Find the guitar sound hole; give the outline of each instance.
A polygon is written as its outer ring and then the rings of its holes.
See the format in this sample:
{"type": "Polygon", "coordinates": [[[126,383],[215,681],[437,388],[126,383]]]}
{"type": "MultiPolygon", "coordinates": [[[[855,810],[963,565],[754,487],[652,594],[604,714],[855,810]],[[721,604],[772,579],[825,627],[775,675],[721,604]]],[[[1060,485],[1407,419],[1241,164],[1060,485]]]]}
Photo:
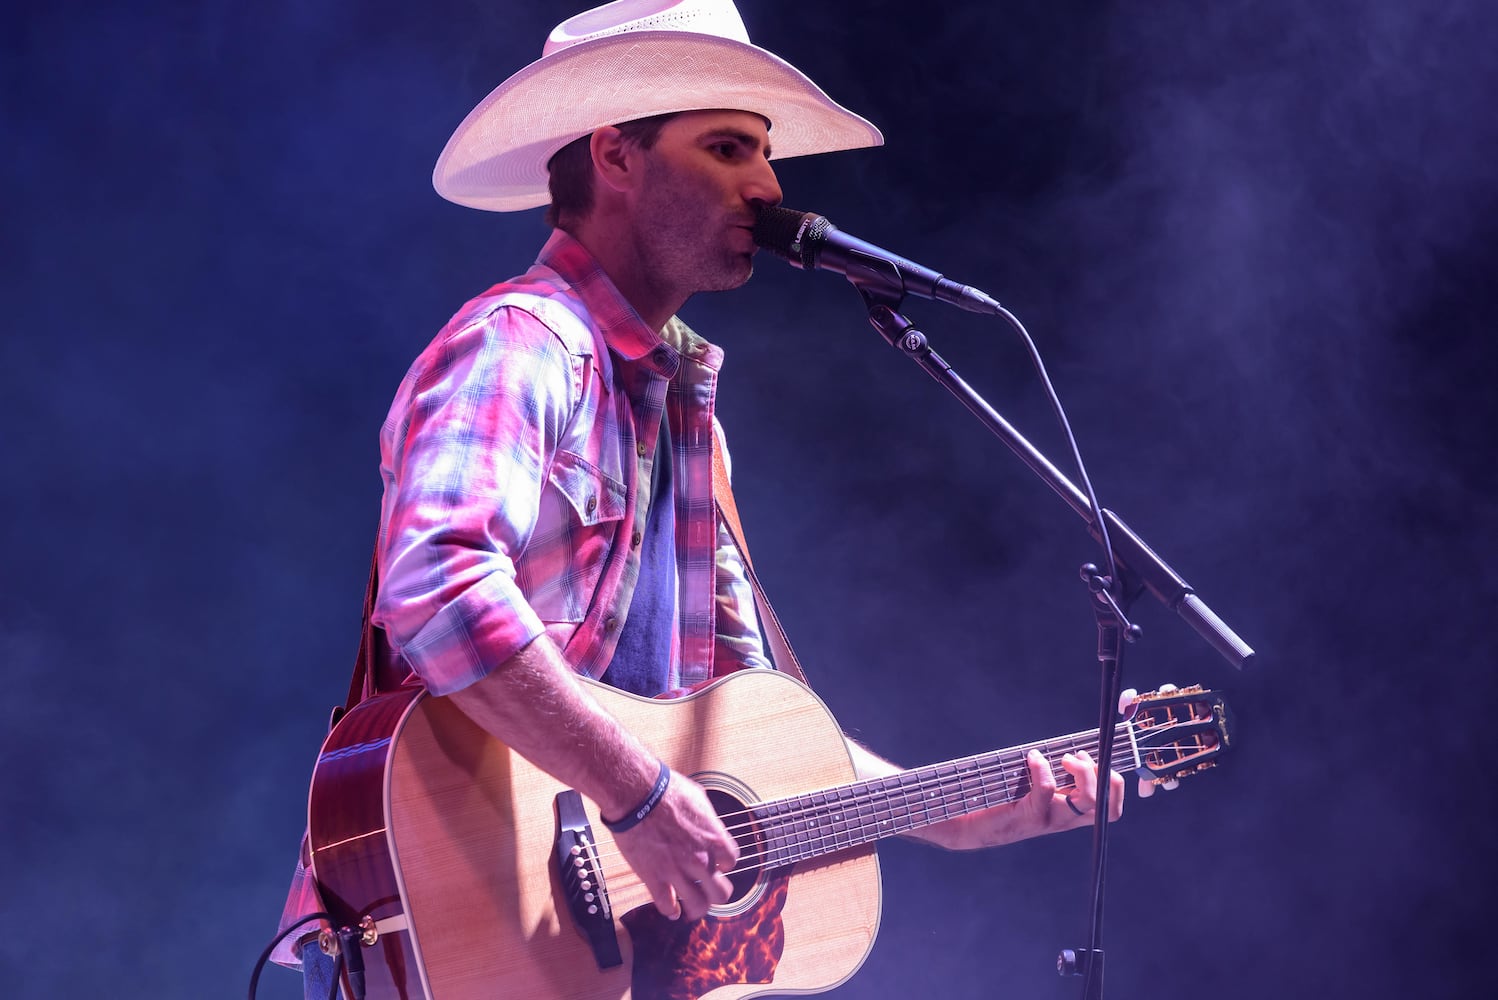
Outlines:
{"type": "Polygon", "coordinates": [[[764,854],[764,838],[758,827],[749,820],[743,802],[721,789],[708,787],[707,793],[714,810],[725,822],[738,845],[740,853],[740,860],[735,870],[727,874],[733,887],[733,892],[729,902],[724,906],[731,906],[746,897],[755,887],[759,881],[761,871],[759,860],[764,854]]]}

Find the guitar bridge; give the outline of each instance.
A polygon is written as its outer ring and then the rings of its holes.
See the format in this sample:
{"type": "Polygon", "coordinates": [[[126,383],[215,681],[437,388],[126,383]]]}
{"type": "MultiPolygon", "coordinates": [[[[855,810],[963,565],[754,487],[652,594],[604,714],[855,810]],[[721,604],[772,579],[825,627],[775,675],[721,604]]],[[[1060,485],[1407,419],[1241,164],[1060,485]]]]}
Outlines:
{"type": "Polygon", "coordinates": [[[556,795],[558,831],[554,861],[565,901],[574,924],[588,942],[600,970],[616,967],[623,963],[608,897],[591,829],[579,793],[569,789],[556,795]]]}

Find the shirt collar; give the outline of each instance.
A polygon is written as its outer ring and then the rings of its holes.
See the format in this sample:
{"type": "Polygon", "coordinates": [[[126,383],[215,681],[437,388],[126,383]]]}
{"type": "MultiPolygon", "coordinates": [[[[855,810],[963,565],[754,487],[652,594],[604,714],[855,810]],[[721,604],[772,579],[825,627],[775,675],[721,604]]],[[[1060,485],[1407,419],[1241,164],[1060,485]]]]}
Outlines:
{"type": "Polygon", "coordinates": [[[722,351],[698,335],[676,316],[672,316],[661,331],[652,331],[588,250],[567,232],[556,228],[539,253],[537,263],[550,268],[565,280],[582,300],[608,348],[623,360],[638,361],[657,351],[647,362],[669,378],[679,368],[683,357],[689,357],[715,370],[721,365],[722,351]]]}
{"type": "Polygon", "coordinates": [[[552,269],[568,283],[582,300],[608,347],[623,360],[637,360],[663,344],[660,335],[648,328],[641,317],[586,248],[569,234],[557,228],[540,252],[536,262],[552,269]]]}

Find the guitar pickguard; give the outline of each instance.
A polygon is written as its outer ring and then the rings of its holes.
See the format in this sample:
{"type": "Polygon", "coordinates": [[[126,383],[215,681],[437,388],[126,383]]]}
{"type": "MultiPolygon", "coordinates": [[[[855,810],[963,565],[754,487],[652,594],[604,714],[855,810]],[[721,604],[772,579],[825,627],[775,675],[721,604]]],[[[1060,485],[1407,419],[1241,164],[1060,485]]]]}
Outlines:
{"type": "Polygon", "coordinates": [[[652,905],[638,907],[621,918],[634,943],[631,1000],[698,1000],[712,990],[730,984],[764,984],[772,982],[786,942],[781,916],[788,894],[790,870],[787,866],[766,877],[759,901],[741,912],[722,916],[712,914],[695,921],[670,920],[652,905]]]}

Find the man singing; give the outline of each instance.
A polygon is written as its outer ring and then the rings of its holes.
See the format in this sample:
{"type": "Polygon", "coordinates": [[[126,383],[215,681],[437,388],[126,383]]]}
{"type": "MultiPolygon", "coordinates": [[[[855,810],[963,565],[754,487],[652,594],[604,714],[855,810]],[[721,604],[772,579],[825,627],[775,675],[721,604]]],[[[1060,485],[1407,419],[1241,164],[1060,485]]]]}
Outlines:
{"type": "MultiPolygon", "coordinates": [[[[751,277],[756,212],[782,200],[771,159],[882,144],[877,128],[840,106],[790,64],[751,44],[732,0],[621,0],[575,16],[553,30],[540,58],[499,85],[461,124],[438,159],[433,183],[443,198],[478,209],[505,213],[545,206],[554,231],[529,270],[465,303],[415,362],[397,392],[381,435],[383,495],[374,619],[395,655],[377,672],[380,690],[413,677],[500,742],[590,801],[662,915],[693,922],[731,897],[729,878],[741,851],[696,781],[671,769],[588,692],[579,674],[651,698],[745,669],[773,669],[741,554],[714,501],[714,449],[727,464],[713,403],[722,353],[674,315],[694,293],[736,288],[751,277]]],[[[1032,791],[1018,801],[930,826],[920,838],[955,850],[1000,844],[1091,823],[1097,768],[1085,753],[1063,759],[1074,786],[1065,796],[1038,753],[1028,760],[1032,791]]],[[[309,871],[302,867],[284,921],[321,908],[309,871]]],[[[304,941],[308,996],[326,996],[326,958],[304,941]]],[[[850,741],[847,747],[860,777],[896,773],[898,769],[850,741]]],[[[1111,802],[1121,809],[1122,781],[1115,774],[1111,802]]]]}

